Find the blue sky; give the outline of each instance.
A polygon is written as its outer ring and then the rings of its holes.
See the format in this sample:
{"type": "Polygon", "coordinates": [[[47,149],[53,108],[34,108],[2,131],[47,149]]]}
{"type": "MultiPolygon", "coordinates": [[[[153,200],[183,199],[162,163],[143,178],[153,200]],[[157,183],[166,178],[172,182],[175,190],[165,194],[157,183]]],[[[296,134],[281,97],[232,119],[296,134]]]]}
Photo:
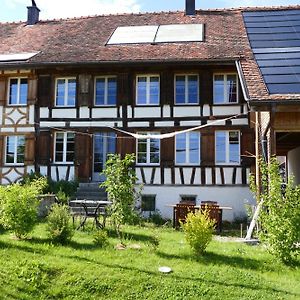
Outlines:
{"type": "MultiPolygon", "coordinates": [[[[41,10],[41,18],[46,19],[74,17],[89,15],[112,13],[133,12],[180,10],[184,10],[185,0],[35,0],[38,6],[41,10]]],[[[253,6],[287,5],[298,4],[300,0],[196,0],[196,5],[197,9],[206,8],[219,8],[230,7],[253,6]]],[[[26,6],[31,5],[31,0],[0,0],[0,22],[15,21],[26,20],[26,15],[27,13],[26,6]]]]}

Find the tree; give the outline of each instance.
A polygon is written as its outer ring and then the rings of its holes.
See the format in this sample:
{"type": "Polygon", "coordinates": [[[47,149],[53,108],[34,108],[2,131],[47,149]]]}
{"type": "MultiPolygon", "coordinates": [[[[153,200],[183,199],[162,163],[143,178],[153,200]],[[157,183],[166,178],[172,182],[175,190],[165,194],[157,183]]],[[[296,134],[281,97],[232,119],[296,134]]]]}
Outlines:
{"type": "MultiPolygon", "coordinates": [[[[262,161],[260,162],[261,180],[261,192],[260,196],[262,200],[263,206],[259,218],[262,228],[260,235],[261,239],[268,243],[270,252],[280,259],[283,263],[290,263],[298,255],[300,250],[297,245],[300,241],[300,186],[295,186],[293,178],[291,176],[287,183],[283,184],[279,171],[279,165],[276,158],[272,158],[269,164],[262,161]]],[[[252,191],[255,192],[256,188],[252,183],[252,191]]]]}
{"type": "Polygon", "coordinates": [[[140,193],[140,189],[135,189],[136,185],[137,177],[134,169],[135,157],[133,154],[126,154],[125,158],[122,160],[119,154],[111,154],[108,158],[105,169],[103,173],[107,179],[99,186],[105,188],[108,194],[108,198],[112,203],[110,210],[111,219],[113,220],[119,238],[121,238],[121,233],[120,231],[121,225],[130,220],[134,215],[134,206],[137,199],[140,193]]]}

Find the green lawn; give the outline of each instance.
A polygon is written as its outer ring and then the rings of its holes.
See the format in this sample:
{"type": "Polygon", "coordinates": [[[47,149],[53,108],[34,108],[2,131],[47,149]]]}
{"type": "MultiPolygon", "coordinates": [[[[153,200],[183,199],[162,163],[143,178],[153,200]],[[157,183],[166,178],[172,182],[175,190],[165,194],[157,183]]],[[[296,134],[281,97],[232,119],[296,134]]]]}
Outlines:
{"type": "Polygon", "coordinates": [[[114,250],[117,239],[110,238],[110,245],[105,249],[100,249],[93,245],[92,230],[77,231],[71,243],[67,246],[54,246],[48,243],[45,233],[45,224],[40,224],[33,233],[31,240],[23,241],[14,240],[8,232],[0,234],[0,299],[213,299],[300,299],[300,262],[293,267],[287,267],[276,261],[261,246],[249,246],[242,244],[215,241],[211,243],[205,256],[197,259],[193,254],[185,242],[183,233],[174,231],[168,228],[134,227],[126,227],[127,237],[126,244],[139,244],[141,249],[114,250]],[[173,270],[172,274],[162,274],[157,271],[160,266],[170,266],[173,270]],[[157,249],[153,246],[154,236],[159,236],[160,243],[157,249]]]}

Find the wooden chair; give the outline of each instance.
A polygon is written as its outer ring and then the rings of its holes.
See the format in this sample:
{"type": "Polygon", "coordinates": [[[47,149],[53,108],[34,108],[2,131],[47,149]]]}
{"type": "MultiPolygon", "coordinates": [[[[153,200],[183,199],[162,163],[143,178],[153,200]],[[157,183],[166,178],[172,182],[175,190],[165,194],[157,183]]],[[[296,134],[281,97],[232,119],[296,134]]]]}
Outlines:
{"type": "Polygon", "coordinates": [[[176,204],[175,208],[174,206],[173,221],[173,227],[177,229],[180,227],[181,223],[184,223],[186,219],[188,213],[192,212],[193,214],[195,211],[195,205],[187,204],[179,203],[181,204],[176,204]]]}
{"type": "Polygon", "coordinates": [[[220,206],[214,201],[202,201],[201,204],[201,211],[208,210],[209,215],[210,219],[214,220],[215,222],[215,227],[217,231],[217,232],[221,232],[222,226],[222,209],[220,209],[220,206]]]}

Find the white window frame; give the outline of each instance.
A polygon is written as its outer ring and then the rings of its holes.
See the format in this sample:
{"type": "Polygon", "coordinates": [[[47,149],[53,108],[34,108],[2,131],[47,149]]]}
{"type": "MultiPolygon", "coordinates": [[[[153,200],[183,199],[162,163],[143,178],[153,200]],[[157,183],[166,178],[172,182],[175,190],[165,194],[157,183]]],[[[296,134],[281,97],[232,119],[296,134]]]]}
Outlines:
{"type": "Polygon", "coordinates": [[[76,106],[76,102],[77,86],[77,82],[76,77],[57,77],[55,80],[55,107],[74,107],[76,106]],[[67,100],[68,102],[68,84],[69,80],[75,80],[76,89],[75,90],[75,101],[74,105],[68,105],[67,100]],[[58,80],[65,80],[65,84],[64,99],[64,104],[62,105],[58,105],[57,102],[57,96],[58,80]]]}
{"type": "Polygon", "coordinates": [[[181,74],[179,73],[174,75],[174,104],[177,105],[199,105],[200,101],[199,80],[199,74],[195,73],[185,73],[181,74]],[[176,77],[179,76],[184,76],[185,78],[185,103],[177,103],[176,100],[176,77]],[[190,103],[188,102],[189,98],[188,89],[188,76],[197,76],[197,102],[195,103],[190,103]]]}
{"type": "MultiPolygon", "coordinates": [[[[157,163],[151,163],[150,160],[150,143],[151,139],[147,138],[149,139],[146,139],[147,144],[146,153],[146,163],[139,163],[138,160],[138,153],[139,140],[141,139],[137,139],[136,146],[136,164],[140,166],[144,165],[145,166],[147,165],[152,166],[156,166],[160,165],[161,157],[161,141],[162,140],[158,139],[159,143],[159,162],[157,163]]],[[[138,132],[138,134],[144,134],[145,136],[150,135],[161,134],[158,132],[138,132]]]]}
{"type": "Polygon", "coordinates": [[[215,164],[218,165],[240,165],[241,161],[241,132],[238,130],[216,130],[215,133],[215,164]],[[236,132],[238,133],[239,141],[239,160],[237,163],[231,162],[230,161],[230,153],[229,133],[231,132],[236,132]],[[217,142],[217,132],[224,132],[226,133],[225,148],[225,162],[217,162],[217,150],[216,152],[217,146],[216,148],[217,142]]]}
{"type": "MultiPolygon", "coordinates": [[[[71,164],[75,162],[73,161],[66,161],[67,153],[67,135],[71,133],[74,134],[73,132],[55,132],[54,141],[54,153],[53,162],[56,164],[71,164]],[[57,134],[63,134],[63,161],[56,161],[56,144],[57,134]]],[[[74,136],[74,147],[75,145],[75,134],[74,136]]],[[[74,150],[74,154],[75,156],[75,152],[74,150]]]]}
{"type": "MultiPolygon", "coordinates": [[[[94,106],[99,107],[106,106],[110,106],[115,107],[117,104],[117,95],[116,98],[116,104],[108,104],[108,79],[116,79],[116,85],[117,83],[117,76],[111,75],[107,75],[109,76],[96,76],[94,82],[94,106]],[[96,104],[96,85],[97,79],[105,79],[104,96],[104,104],[96,104]]],[[[116,88],[116,93],[117,91],[117,86],[116,88]]]]}
{"type": "Polygon", "coordinates": [[[20,93],[21,81],[22,79],[26,79],[27,81],[27,90],[28,88],[28,77],[10,77],[8,83],[7,100],[7,101],[8,106],[27,106],[28,102],[28,92],[27,94],[26,103],[24,104],[20,103],[20,93]],[[15,104],[8,103],[10,102],[10,88],[11,80],[15,80],[16,79],[18,80],[17,87],[17,103],[15,104]]]}
{"type": "MultiPolygon", "coordinates": [[[[190,162],[190,142],[189,135],[190,137],[190,132],[186,132],[188,133],[183,133],[185,134],[189,137],[187,138],[186,139],[186,149],[185,147],[186,153],[185,162],[183,163],[178,163],[177,160],[177,136],[175,136],[175,164],[178,165],[194,165],[196,164],[190,162]]],[[[199,139],[199,161],[196,165],[200,165],[201,163],[201,133],[199,132],[195,132],[198,133],[199,139]]]]}
{"type": "Polygon", "coordinates": [[[160,87],[160,75],[158,74],[140,74],[136,76],[136,105],[139,106],[159,106],[160,104],[160,92],[161,94],[160,87]],[[147,83],[146,90],[146,103],[140,104],[138,102],[138,78],[142,78],[140,77],[146,77],[147,81],[145,82],[147,83]],[[150,78],[152,77],[158,77],[158,101],[157,105],[155,102],[154,104],[150,103],[150,78]]]}
{"type": "Polygon", "coordinates": [[[20,163],[17,162],[17,151],[18,143],[17,141],[19,137],[23,137],[24,139],[24,147],[26,147],[26,140],[24,135],[19,135],[13,136],[13,135],[11,136],[6,136],[5,141],[5,165],[9,166],[14,165],[23,166],[25,163],[25,150],[24,153],[24,162],[20,163]],[[14,162],[10,163],[6,161],[7,157],[7,147],[8,139],[11,138],[15,138],[14,153],[14,162]]]}
{"type": "Polygon", "coordinates": [[[239,103],[239,87],[238,74],[233,72],[228,72],[230,73],[214,73],[213,76],[213,104],[216,105],[235,105],[239,103]],[[231,75],[235,75],[236,79],[236,99],[237,97],[236,102],[232,102],[226,101],[224,100],[227,100],[228,91],[227,86],[227,76],[233,76],[231,75]],[[221,103],[216,103],[215,100],[215,77],[217,76],[224,76],[223,82],[224,86],[223,93],[223,102],[221,103]]]}

